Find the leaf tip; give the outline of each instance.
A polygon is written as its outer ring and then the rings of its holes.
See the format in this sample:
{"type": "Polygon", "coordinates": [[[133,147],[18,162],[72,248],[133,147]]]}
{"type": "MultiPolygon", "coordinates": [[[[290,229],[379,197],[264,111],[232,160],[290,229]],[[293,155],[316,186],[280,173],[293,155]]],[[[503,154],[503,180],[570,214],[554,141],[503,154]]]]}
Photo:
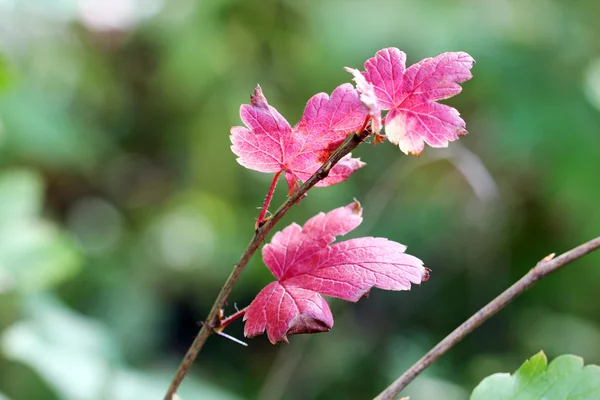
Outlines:
{"type": "Polygon", "coordinates": [[[353,203],[351,203],[348,207],[352,212],[354,214],[360,216],[362,213],[362,208],[360,203],[358,200],[354,199],[353,203]]]}
{"type": "Polygon", "coordinates": [[[431,269],[430,269],[426,267],[425,266],[422,278],[422,282],[424,282],[428,281],[430,277],[431,269]]]}
{"type": "Polygon", "coordinates": [[[274,345],[280,342],[284,343],[289,344],[289,341],[287,335],[283,335],[283,336],[274,341],[271,340],[271,343],[274,345]]]}
{"type": "Polygon", "coordinates": [[[258,83],[250,98],[252,106],[257,107],[268,107],[268,104],[266,99],[259,84],[258,83]]]}

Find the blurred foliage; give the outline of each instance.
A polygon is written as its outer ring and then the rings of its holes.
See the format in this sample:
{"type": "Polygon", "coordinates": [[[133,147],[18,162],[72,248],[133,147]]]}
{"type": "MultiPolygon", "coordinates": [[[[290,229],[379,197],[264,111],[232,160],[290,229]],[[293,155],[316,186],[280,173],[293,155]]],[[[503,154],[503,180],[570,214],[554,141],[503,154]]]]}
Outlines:
{"type": "MultiPolygon", "coordinates": [[[[180,390],[181,399],[360,399],[373,397],[448,332],[551,252],[560,253],[600,233],[600,26],[596,21],[600,8],[598,1],[518,0],[349,1],[133,0],[0,0],[0,341],[0,395],[12,399],[159,399],[227,275],[248,242],[271,177],[240,168],[229,148],[229,126],[240,124],[238,111],[258,82],[269,100],[292,124],[299,119],[307,98],[320,91],[329,92],[350,78],[342,66],[359,67],[380,48],[394,46],[406,51],[410,63],[446,51],[467,51],[475,57],[474,77],[450,103],[461,111],[470,133],[448,149],[426,149],[420,157],[405,157],[391,145],[361,146],[356,153],[369,165],[343,184],[315,190],[283,219],[281,226],[359,199],[363,203],[365,223],[353,234],[383,236],[404,243],[433,270],[430,281],[408,293],[375,292],[356,305],[333,301],[336,324],[330,333],[292,338],[289,345],[272,346],[261,336],[244,348],[218,337],[212,338],[180,390]]],[[[464,399],[476,384],[493,372],[515,370],[524,357],[543,348],[550,356],[572,352],[599,364],[600,314],[595,300],[600,282],[599,255],[593,254],[546,279],[479,329],[411,385],[405,393],[416,399],[464,399]]],[[[248,304],[271,276],[256,255],[231,296],[226,313],[248,304]]],[[[227,332],[242,338],[242,324],[236,321],[227,332]]],[[[282,184],[273,201],[274,206],[286,197],[282,184]]]]}

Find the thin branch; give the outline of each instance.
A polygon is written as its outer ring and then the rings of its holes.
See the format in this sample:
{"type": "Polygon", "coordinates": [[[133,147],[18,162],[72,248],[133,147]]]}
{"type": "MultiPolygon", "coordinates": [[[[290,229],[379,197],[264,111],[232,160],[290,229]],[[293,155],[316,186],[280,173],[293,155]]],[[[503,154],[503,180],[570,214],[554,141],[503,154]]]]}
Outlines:
{"type": "Polygon", "coordinates": [[[302,185],[280,206],[278,210],[257,229],[253,237],[219,293],[206,321],[185,355],[169,387],[165,400],[173,400],[173,396],[182,382],[209,336],[213,334],[215,329],[220,325],[219,312],[224,306],[227,299],[240,275],[252,256],[278,221],[288,212],[290,208],[302,198],[310,188],[327,177],[330,171],[342,158],[353,150],[370,135],[370,130],[364,130],[360,133],[353,134],[341,144],[322,166],[302,185]]]}
{"type": "Polygon", "coordinates": [[[597,237],[555,258],[550,255],[541,261],[524,276],[501,294],[473,315],[466,321],[447,336],[411,367],[401,376],[376,397],[375,400],[391,400],[397,395],[413,380],[422,372],[470,333],[532,286],[539,280],[560,268],[600,247],[600,237],[597,237]]]}

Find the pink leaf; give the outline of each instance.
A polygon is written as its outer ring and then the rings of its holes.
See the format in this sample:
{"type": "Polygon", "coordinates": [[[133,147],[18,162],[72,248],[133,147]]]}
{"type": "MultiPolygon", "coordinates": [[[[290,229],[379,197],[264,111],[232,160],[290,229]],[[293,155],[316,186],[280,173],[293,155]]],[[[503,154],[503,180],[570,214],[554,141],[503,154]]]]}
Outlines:
{"type": "MultiPolygon", "coordinates": [[[[365,63],[364,79],[373,86],[373,92],[381,110],[390,110],[385,119],[386,135],[393,144],[398,145],[403,152],[417,155],[423,150],[425,142],[433,147],[447,147],[449,141],[453,141],[466,134],[465,123],[456,109],[435,102],[459,94],[462,88],[458,84],[472,78],[470,70],[474,62],[474,58],[463,52],[440,53],[437,57],[425,59],[405,69],[406,54],[395,48],[387,48],[380,51],[365,63]]],[[[372,90],[363,83],[359,85],[357,80],[357,89],[369,97],[372,90]]]]}
{"type": "Polygon", "coordinates": [[[362,221],[360,203],[354,202],[345,207],[338,208],[326,214],[321,213],[310,219],[301,227],[294,223],[274,235],[270,243],[263,247],[263,260],[277,279],[262,290],[249,306],[244,317],[246,336],[251,337],[261,334],[266,330],[270,342],[287,341],[287,335],[328,331],[333,325],[332,313],[321,295],[326,295],[356,302],[373,287],[388,290],[409,290],[412,284],[418,284],[428,279],[428,271],[416,257],[404,253],[405,246],[383,238],[364,237],[332,244],[337,236],[346,234],[356,228],[362,221]]]}
{"type": "MultiPolygon", "coordinates": [[[[258,86],[251,97],[251,105],[241,105],[240,114],[246,127],[235,126],[231,128],[232,151],[238,156],[238,162],[247,168],[269,173],[284,171],[291,192],[295,189],[297,181],[306,181],[329,157],[333,152],[350,134],[361,128],[369,112],[361,101],[359,92],[349,84],[343,84],[336,88],[330,97],[324,93],[320,93],[309,99],[302,118],[292,130],[288,122],[269,104],[258,86]]],[[[332,168],[328,176],[317,184],[317,186],[329,186],[340,182],[366,164],[348,155],[332,168]]]]}
{"type": "MultiPolygon", "coordinates": [[[[287,148],[291,142],[292,130],[288,123],[273,107],[269,106],[259,85],[251,97],[251,105],[244,104],[240,108],[240,117],[249,129],[242,127],[231,127],[232,151],[239,156],[238,161],[243,166],[262,172],[278,172],[281,168],[281,160],[286,159],[287,148]]],[[[290,149],[293,153],[295,149],[290,149]]]]}

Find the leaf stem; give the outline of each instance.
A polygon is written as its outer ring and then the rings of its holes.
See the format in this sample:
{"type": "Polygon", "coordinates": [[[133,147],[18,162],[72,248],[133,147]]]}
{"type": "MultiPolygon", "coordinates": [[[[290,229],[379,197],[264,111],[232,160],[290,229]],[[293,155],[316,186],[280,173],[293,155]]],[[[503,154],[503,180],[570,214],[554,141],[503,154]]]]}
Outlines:
{"type": "Polygon", "coordinates": [[[370,115],[366,115],[368,116],[366,117],[362,127],[361,128],[358,132],[362,132],[366,130],[368,124],[372,117],[370,115]]]}
{"type": "Polygon", "coordinates": [[[173,400],[173,397],[209,336],[213,334],[220,323],[219,314],[239,277],[252,256],[275,225],[304,194],[317,183],[327,177],[333,166],[365,140],[371,133],[368,129],[352,135],[337,148],[323,165],[280,206],[270,219],[266,220],[263,225],[256,229],[253,237],[229,276],[217,297],[205,322],[188,350],[179,366],[167,392],[164,400],[173,400]]]}
{"type": "Polygon", "coordinates": [[[278,171],[274,176],[268,192],[265,199],[261,212],[257,220],[255,225],[255,229],[258,229],[263,223],[266,215],[268,211],[268,208],[272,199],[277,183],[282,171],[278,171]]]}
{"type": "Polygon", "coordinates": [[[224,329],[232,322],[245,314],[248,308],[248,306],[227,317],[220,321],[220,324],[217,329],[221,331],[224,329]]]}
{"type": "Polygon", "coordinates": [[[528,289],[541,279],[553,272],[579,258],[600,248],[600,236],[554,258],[550,255],[542,260],[525,275],[510,287],[477,312],[442,340],[395,381],[377,396],[375,400],[391,400],[397,395],[422,372],[470,333],[528,289]]]}

